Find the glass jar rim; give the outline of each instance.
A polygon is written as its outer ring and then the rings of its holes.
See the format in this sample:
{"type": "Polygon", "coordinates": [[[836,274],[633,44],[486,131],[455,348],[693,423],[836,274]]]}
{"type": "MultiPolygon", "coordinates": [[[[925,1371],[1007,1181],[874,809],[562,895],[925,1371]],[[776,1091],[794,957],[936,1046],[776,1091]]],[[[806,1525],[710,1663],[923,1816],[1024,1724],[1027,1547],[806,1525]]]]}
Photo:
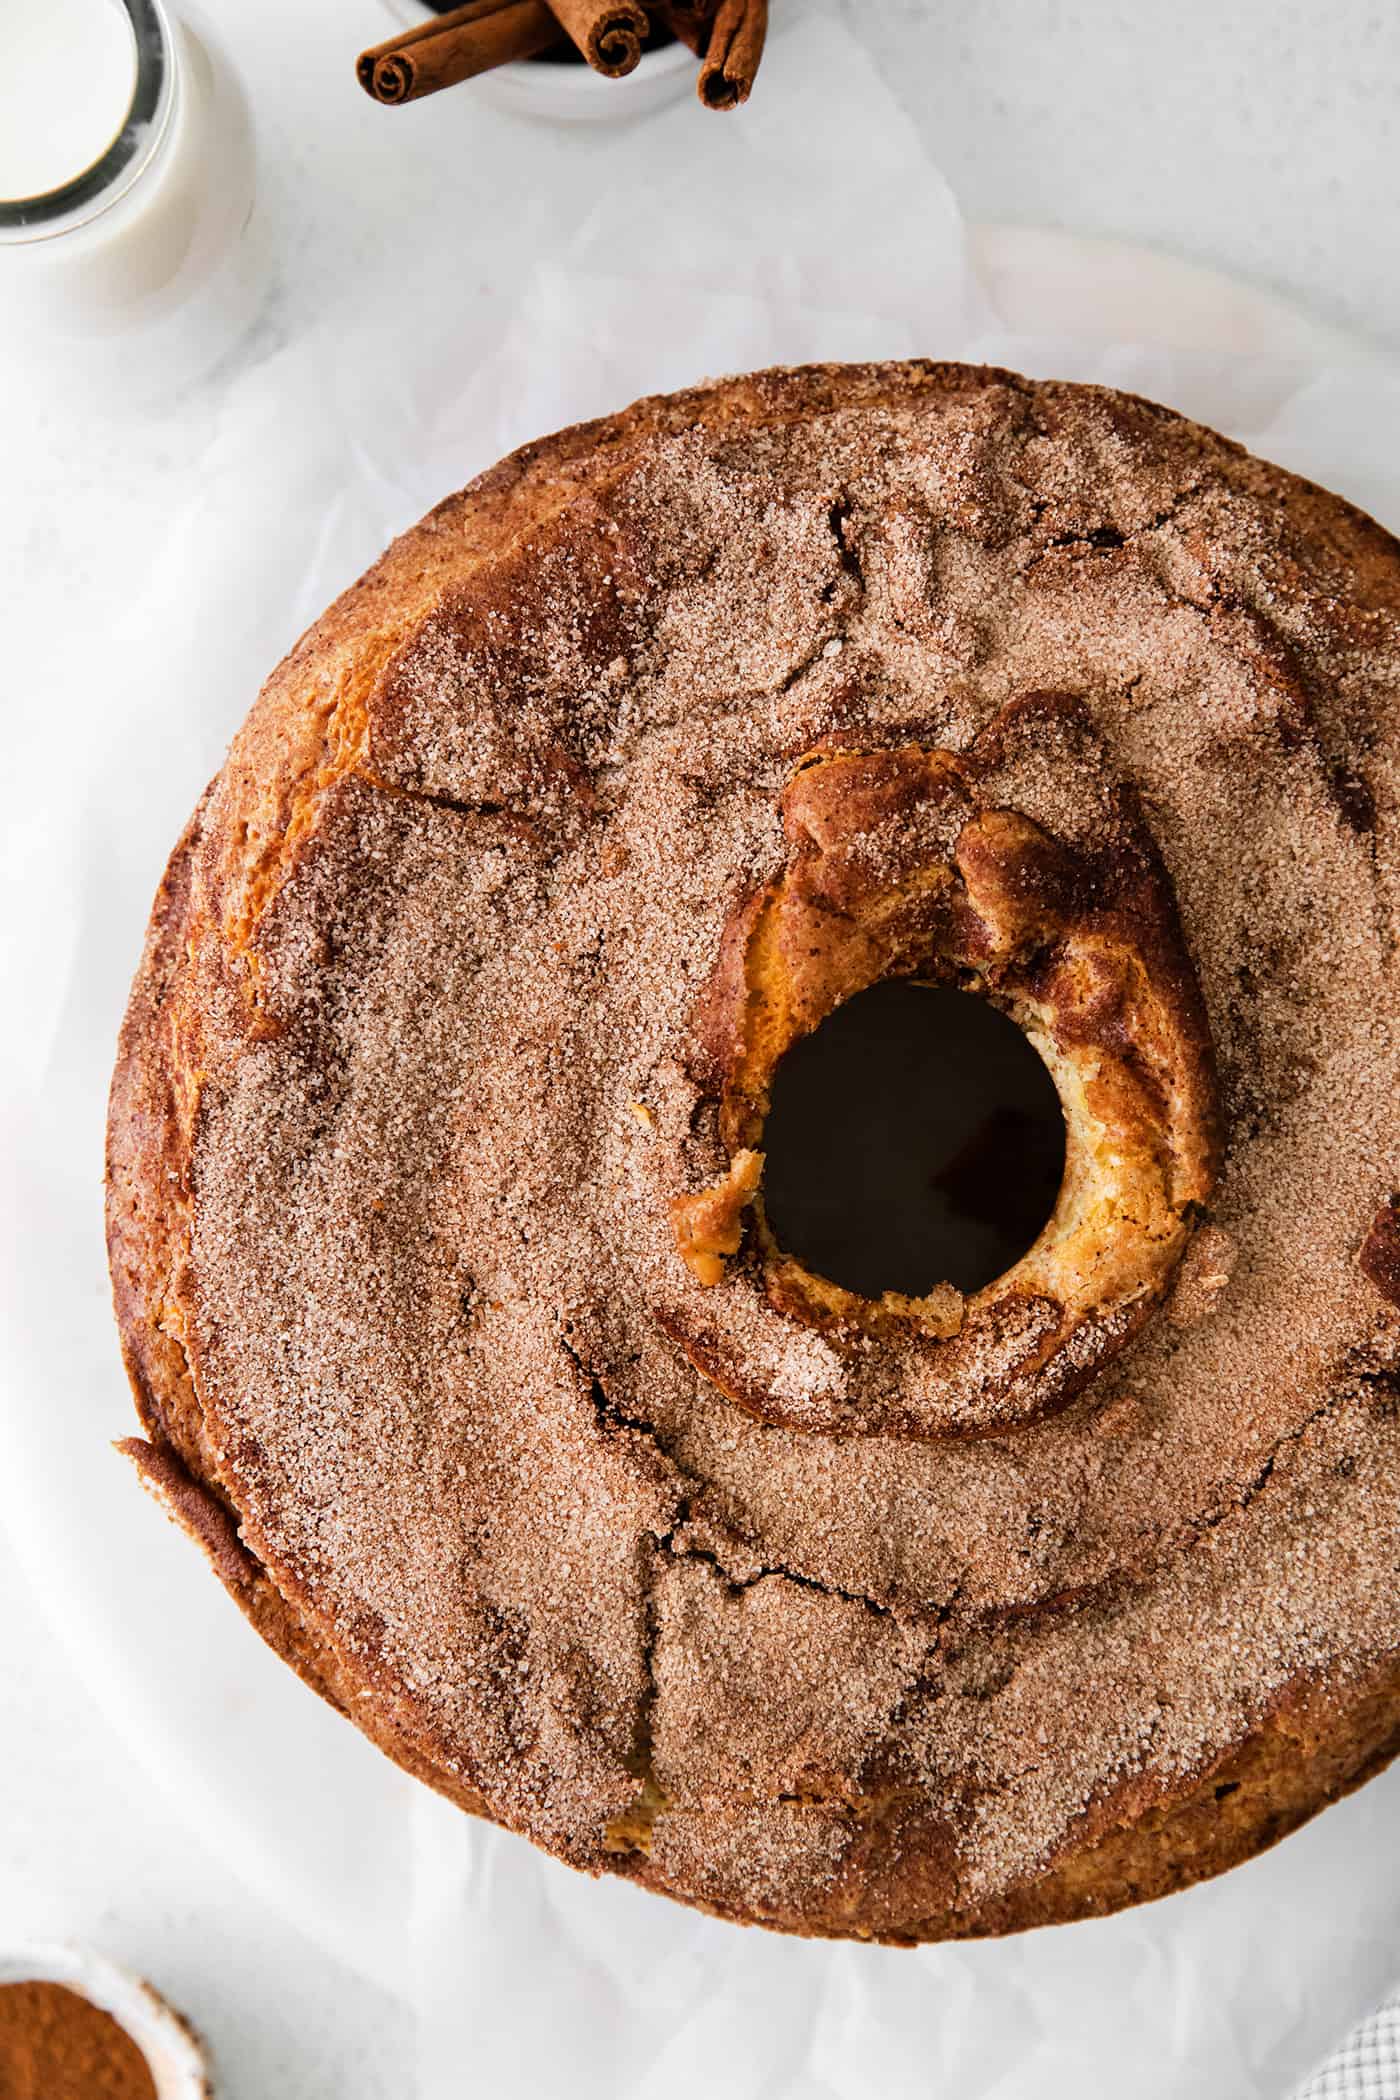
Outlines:
{"type": "Polygon", "coordinates": [[[89,223],[124,196],[150,161],[168,126],[175,92],[175,54],[168,20],[160,0],[115,0],[127,16],[135,44],[136,70],[131,97],[119,131],[95,162],[65,183],[30,198],[0,199],[0,244],[40,241],[89,223]]]}

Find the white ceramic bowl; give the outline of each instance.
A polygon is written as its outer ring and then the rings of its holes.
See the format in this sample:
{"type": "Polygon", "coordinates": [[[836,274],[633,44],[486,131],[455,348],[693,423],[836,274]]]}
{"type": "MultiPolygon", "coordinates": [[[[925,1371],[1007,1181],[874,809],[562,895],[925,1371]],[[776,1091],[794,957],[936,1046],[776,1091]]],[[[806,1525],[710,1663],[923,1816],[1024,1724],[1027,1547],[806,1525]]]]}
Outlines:
{"type": "Polygon", "coordinates": [[[159,2100],[214,2100],[207,2055],[187,2025],[148,1984],[130,1971],[87,1948],[55,1941],[0,1948],[0,1984],[40,1981],[64,1985],[106,2011],[125,2030],[147,2058],[159,2100]]]}
{"type": "MultiPolygon", "coordinates": [[[[586,65],[524,60],[494,69],[463,85],[495,106],[529,117],[568,123],[631,120],[694,92],[698,63],[693,54],[678,42],[644,54],[634,72],[620,80],[605,78],[586,65]]],[[[401,25],[415,27],[433,18],[435,11],[419,0],[384,0],[387,11],[401,25]]]]}

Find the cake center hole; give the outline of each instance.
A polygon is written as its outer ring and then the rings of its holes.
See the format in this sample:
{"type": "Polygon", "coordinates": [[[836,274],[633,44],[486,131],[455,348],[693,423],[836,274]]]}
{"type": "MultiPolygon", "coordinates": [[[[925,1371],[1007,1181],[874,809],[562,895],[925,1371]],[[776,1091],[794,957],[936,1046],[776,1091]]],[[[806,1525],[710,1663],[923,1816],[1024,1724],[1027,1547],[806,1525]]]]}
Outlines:
{"type": "Polygon", "coordinates": [[[976,995],[893,979],[852,997],[782,1058],[775,1075],[764,1133],[764,1197],[768,1221],[780,1246],[809,1269],[854,1292],[877,1299],[887,1289],[917,1297],[944,1281],[970,1294],[994,1280],[1027,1252],[1054,1211],[1065,1165],[1065,1123],[1055,1083],[1023,1032],[1004,1014],[976,995]]]}

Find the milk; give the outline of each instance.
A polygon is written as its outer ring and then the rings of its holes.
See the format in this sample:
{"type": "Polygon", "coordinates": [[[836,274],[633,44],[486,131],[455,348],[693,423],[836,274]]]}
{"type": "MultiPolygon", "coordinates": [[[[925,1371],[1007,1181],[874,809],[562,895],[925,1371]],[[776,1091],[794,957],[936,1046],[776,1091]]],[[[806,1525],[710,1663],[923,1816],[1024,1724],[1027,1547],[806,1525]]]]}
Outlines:
{"type": "Polygon", "coordinates": [[[250,237],[254,189],[253,135],[243,91],[210,23],[191,6],[177,19],[160,0],[0,0],[0,337],[27,361],[34,386],[79,384],[85,394],[151,399],[187,384],[239,338],[257,310],[265,280],[260,243],[250,237]]]}
{"type": "Polygon", "coordinates": [[[123,128],[133,98],[137,75],[136,43],[129,18],[118,0],[0,0],[0,200],[33,198],[66,185],[99,161],[123,128]]]}

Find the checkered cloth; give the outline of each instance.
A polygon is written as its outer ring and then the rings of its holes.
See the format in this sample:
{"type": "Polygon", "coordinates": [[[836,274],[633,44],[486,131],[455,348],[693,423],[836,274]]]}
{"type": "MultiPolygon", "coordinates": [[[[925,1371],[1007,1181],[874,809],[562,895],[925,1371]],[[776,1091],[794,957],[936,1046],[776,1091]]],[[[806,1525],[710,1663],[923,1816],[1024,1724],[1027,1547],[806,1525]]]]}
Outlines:
{"type": "Polygon", "coordinates": [[[1354,2028],[1336,2052],[1293,2093],[1292,2100],[1400,2100],[1400,1996],[1395,1997],[1354,2028]]]}

